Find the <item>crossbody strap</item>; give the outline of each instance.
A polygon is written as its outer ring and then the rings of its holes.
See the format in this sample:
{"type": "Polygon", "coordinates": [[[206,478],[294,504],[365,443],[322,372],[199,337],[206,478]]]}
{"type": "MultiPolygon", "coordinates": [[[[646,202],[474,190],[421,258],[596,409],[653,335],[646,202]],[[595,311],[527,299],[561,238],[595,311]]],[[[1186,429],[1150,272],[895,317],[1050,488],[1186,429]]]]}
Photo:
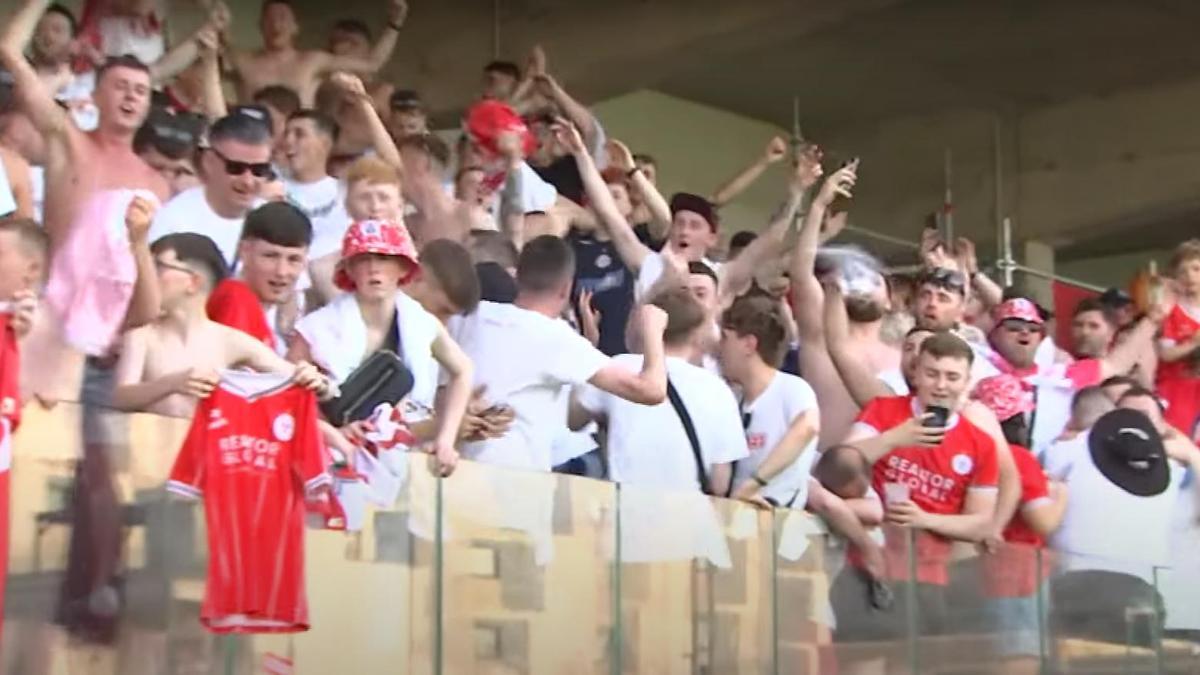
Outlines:
{"type": "Polygon", "coordinates": [[[683,426],[692,450],[697,470],[697,474],[702,493],[711,494],[711,489],[700,448],[699,440],[691,417],[672,382],[668,378],[667,385],[668,398],[683,426]]]}

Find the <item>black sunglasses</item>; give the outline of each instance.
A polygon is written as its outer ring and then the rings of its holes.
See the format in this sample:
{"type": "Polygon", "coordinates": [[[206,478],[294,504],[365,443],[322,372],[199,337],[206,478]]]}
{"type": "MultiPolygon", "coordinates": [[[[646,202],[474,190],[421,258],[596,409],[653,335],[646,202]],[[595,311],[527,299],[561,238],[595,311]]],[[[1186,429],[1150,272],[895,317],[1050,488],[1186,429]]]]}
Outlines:
{"type": "Polygon", "coordinates": [[[919,279],[919,283],[934,285],[944,289],[956,292],[961,294],[965,294],[966,285],[963,275],[957,271],[943,268],[938,268],[925,272],[919,279]]]}
{"type": "Polygon", "coordinates": [[[274,170],[272,166],[269,162],[256,163],[250,163],[229,159],[215,148],[211,147],[207,149],[224,162],[226,174],[233,176],[238,176],[242,175],[248,171],[255,177],[269,180],[274,178],[274,170]]]}

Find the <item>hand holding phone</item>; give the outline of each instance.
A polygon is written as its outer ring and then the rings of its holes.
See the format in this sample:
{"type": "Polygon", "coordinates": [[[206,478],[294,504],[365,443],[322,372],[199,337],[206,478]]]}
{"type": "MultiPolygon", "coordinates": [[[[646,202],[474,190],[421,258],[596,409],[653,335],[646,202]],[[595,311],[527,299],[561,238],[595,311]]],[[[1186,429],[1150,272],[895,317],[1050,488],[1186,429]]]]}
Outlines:
{"type": "Polygon", "coordinates": [[[950,414],[949,409],[943,406],[927,406],[925,409],[925,416],[923,422],[925,427],[943,429],[947,426],[950,414]]]}

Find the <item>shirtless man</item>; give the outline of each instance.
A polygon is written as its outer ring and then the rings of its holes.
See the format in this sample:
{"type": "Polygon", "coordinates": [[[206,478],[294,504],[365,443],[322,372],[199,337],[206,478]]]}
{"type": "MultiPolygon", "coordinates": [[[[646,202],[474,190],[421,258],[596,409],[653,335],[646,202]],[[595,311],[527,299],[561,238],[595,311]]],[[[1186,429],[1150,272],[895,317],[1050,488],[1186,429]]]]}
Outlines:
{"type": "Polygon", "coordinates": [[[219,381],[218,371],[243,366],[261,372],[295,374],[297,381],[317,390],[327,385],[311,366],[290,364],[260,341],[244,332],[209,320],[204,308],[212,290],[226,275],[226,266],[222,255],[210,238],[194,233],[175,233],[157,240],[152,247],[163,297],[163,316],[151,324],[126,333],[112,397],[112,405],[120,410],[149,412],[174,417],[192,417],[197,400],[210,394],[219,381]]]}
{"type": "Polygon", "coordinates": [[[150,105],[151,79],[147,68],[135,60],[121,57],[109,60],[98,70],[94,100],[99,112],[99,127],[88,134],[78,129],[42,84],[36,72],[23,55],[37,22],[49,4],[49,0],[26,0],[0,35],[0,64],[12,73],[18,103],[46,140],[46,194],[53,196],[45,204],[44,223],[55,249],[61,244],[84,201],[95,191],[111,189],[147,189],[165,201],[169,195],[169,188],[162,176],[135,154],[132,147],[133,137],[147,116],[150,105]]]}
{"type": "Polygon", "coordinates": [[[263,48],[252,52],[234,52],[231,57],[231,65],[238,78],[239,100],[249,101],[256,92],[269,85],[284,85],[296,91],[305,107],[313,107],[317,88],[325,76],[336,71],[346,71],[362,75],[372,75],[388,62],[396,45],[398,35],[407,16],[408,8],[406,0],[390,0],[386,25],[380,38],[375,44],[366,58],[353,55],[337,55],[321,50],[300,50],[293,44],[300,31],[291,0],[264,0],[260,20],[263,48]]]}

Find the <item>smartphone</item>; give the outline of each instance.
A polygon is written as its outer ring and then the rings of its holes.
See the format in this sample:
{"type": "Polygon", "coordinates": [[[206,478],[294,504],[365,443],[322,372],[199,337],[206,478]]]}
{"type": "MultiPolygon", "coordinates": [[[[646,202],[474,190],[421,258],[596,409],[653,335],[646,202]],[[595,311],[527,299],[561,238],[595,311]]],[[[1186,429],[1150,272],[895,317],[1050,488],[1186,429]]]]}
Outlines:
{"type": "Polygon", "coordinates": [[[922,425],[929,428],[946,428],[950,414],[949,408],[941,406],[929,406],[925,408],[926,417],[922,425]]]}

